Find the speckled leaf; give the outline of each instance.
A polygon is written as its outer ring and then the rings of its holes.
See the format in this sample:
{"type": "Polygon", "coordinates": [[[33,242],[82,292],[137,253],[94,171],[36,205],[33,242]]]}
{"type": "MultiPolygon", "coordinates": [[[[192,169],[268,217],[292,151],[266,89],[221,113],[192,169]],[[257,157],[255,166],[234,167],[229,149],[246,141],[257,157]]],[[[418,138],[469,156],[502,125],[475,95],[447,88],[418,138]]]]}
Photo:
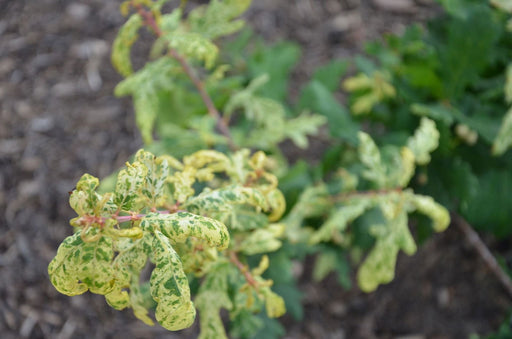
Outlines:
{"type": "Polygon", "coordinates": [[[126,169],[121,170],[118,175],[116,185],[114,202],[123,210],[130,210],[134,204],[136,199],[140,193],[146,180],[146,176],[148,173],[147,167],[138,162],[131,164],[127,164],[126,169]]]}
{"type": "Polygon", "coordinates": [[[165,195],[165,184],[168,178],[170,172],[169,167],[169,161],[172,161],[176,165],[177,160],[169,156],[163,157],[156,157],[151,153],[140,149],[135,156],[135,161],[141,163],[146,167],[147,171],[144,179],[145,179],[141,194],[148,199],[150,206],[156,206],[160,205],[165,195]]]}
{"type": "Polygon", "coordinates": [[[180,212],[172,214],[168,214],[150,213],[144,218],[141,224],[142,229],[152,232],[160,231],[174,243],[180,243],[184,242],[190,237],[196,237],[204,240],[212,247],[216,247],[220,250],[227,248],[229,244],[229,234],[225,225],[217,220],[197,215],[187,212],[180,212]]]}
{"type": "Polygon", "coordinates": [[[70,205],[76,213],[80,216],[87,214],[93,214],[95,208],[98,202],[98,197],[95,192],[96,189],[99,185],[99,179],[88,174],[84,174],[80,179],[77,184],[75,189],[70,196],[69,201],[70,205]]]}
{"type": "Polygon", "coordinates": [[[67,237],[59,247],[56,257],[51,261],[48,267],[48,272],[52,283],[59,292],[68,295],[75,295],[83,293],[89,289],[91,292],[104,295],[112,291],[114,285],[112,263],[114,252],[112,246],[112,240],[106,237],[101,237],[98,241],[92,242],[84,242],[80,236],[80,232],[76,232],[73,236],[67,237]]]}
{"type": "Polygon", "coordinates": [[[204,191],[197,196],[190,199],[184,204],[185,209],[197,214],[203,214],[219,220],[234,228],[244,227],[241,225],[232,224],[237,220],[235,214],[238,210],[235,206],[246,205],[252,206],[258,209],[268,210],[269,206],[263,194],[259,190],[249,187],[232,186],[221,189],[204,191]]]}
{"type": "Polygon", "coordinates": [[[416,245],[407,225],[407,213],[403,210],[395,219],[389,220],[386,224],[374,226],[371,231],[376,237],[376,242],[374,246],[359,269],[357,275],[358,284],[363,292],[372,292],[381,284],[388,283],[394,278],[396,261],[398,252],[401,249],[411,256],[416,250],[416,245]]]}
{"type": "Polygon", "coordinates": [[[122,310],[130,306],[130,299],[129,294],[127,291],[120,289],[115,289],[111,292],[106,294],[105,297],[107,304],[113,308],[117,310],[122,310]]]}
{"type": "Polygon", "coordinates": [[[223,153],[212,150],[201,150],[188,155],[183,158],[183,162],[186,166],[190,166],[194,168],[198,169],[206,167],[211,168],[214,172],[222,171],[226,170],[230,163],[230,159],[223,153]]]}
{"type": "Polygon", "coordinates": [[[158,230],[156,228],[153,232],[154,236],[152,257],[155,267],[151,275],[150,282],[150,289],[152,297],[157,303],[155,314],[156,319],[164,328],[174,331],[180,330],[191,326],[194,321],[196,312],[193,304],[190,298],[190,291],[188,281],[182,266],[181,260],[173,248],[168,238],[158,230]]]}
{"type": "Polygon", "coordinates": [[[358,135],[359,139],[359,143],[358,152],[361,162],[365,165],[366,169],[363,173],[363,176],[367,179],[376,183],[379,187],[383,187],[385,185],[386,177],[386,170],[383,164],[382,164],[380,151],[372,139],[369,135],[363,132],[359,132],[358,135]]]}
{"type": "Polygon", "coordinates": [[[138,31],[142,24],[142,18],[137,14],[133,14],[121,28],[116,38],[113,43],[112,49],[111,60],[114,67],[122,76],[129,76],[133,71],[130,55],[131,47],[138,37],[138,31]]]}
{"type": "Polygon", "coordinates": [[[436,202],[429,196],[417,195],[418,194],[412,195],[412,193],[409,197],[408,202],[414,206],[414,209],[432,219],[433,224],[433,228],[436,232],[440,232],[445,230],[449,226],[450,222],[450,216],[448,210],[444,207],[436,202]]]}
{"type": "Polygon", "coordinates": [[[173,194],[174,200],[181,204],[183,204],[190,197],[194,195],[195,191],[192,186],[196,181],[196,177],[197,171],[194,167],[186,166],[183,171],[174,173],[173,176],[168,178],[168,180],[173,186],[173,194]]]}
{"type": "Polygon", "coordinates": [[[407,143],[407,147],[412,151],[415,157],[417,163],[421,165],[427,165],[430,161],[430,153],[434,151],[438,147],[439,143],[439,139],[440,135],[433,120],[423,117],[421,120],[419,128],[415,131],[414,135],[409,138],[407,143]]]}
{"type": "Polygon", "coordinates": [[[348,223],[354,220],[363,214],[367,209],[371,207],[372,203],[369,199],[357,199],[337,209],[333,209],[329,217],[319,230],[314,233],[309,240],[310,244],[316,244],[323,241],[329,241],[332,239],[335,232],[342,232],[346,228],[348,223]]]}

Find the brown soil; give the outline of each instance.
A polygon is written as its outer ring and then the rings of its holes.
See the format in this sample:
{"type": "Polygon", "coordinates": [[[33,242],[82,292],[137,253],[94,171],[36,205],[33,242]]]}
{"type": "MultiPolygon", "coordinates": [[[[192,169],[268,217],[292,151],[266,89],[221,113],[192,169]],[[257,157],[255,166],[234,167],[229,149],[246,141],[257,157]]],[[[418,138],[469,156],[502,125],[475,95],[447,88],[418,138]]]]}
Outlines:
{"type": "MultiPolygon", "coordinates": [[[[130,311],[117,312],[106,305],[103,297],[89,294],[70,298],[59,294],[49,282],[46,267],[55,254],[58,244],[72,231],[67,222],[73,215],[67,203],[68,193],[84,171],[103,178],[121,165],[142,143],[134,123],[131,101],[114,98],[111,92],[120,78],[110,66],[108,49],[123,19],[118,12],[119,1],[0,0],[0,332],[2,338],[166,338],[195,336],[196,328],[172,334],[157,326],[150,328],[134,318],[130,311]]],[[[412,257],[400,257],[395,281],[368,296],[355,289],[344,292],[332,276],[320,284],[312,284],[306,272],[301,278],[301,287],[304,292],[305,320],[299,323],[284,318],[289,338],[392,338],[402,336],[418,338],[462,338],[471,333],[485,334],[497,328],[511,305],[510,299],[483,263],[465,243],[461,233],[454,228],[434,236],[412,257]]],[[[305,51],[296,75],[299,80],[307,76],[313,67],[331,58],[351,56],[360,49],[364,40],[379,37],[383,32],[399,31],[409,23],[423,20],[437,10],[431,2],[418,0],[400,8],[389,8],[389,1],[348,0],[296,1],[256,0],[248,16],[257,31],[270,40],[291,39],[300,43],[305,51]]]]}

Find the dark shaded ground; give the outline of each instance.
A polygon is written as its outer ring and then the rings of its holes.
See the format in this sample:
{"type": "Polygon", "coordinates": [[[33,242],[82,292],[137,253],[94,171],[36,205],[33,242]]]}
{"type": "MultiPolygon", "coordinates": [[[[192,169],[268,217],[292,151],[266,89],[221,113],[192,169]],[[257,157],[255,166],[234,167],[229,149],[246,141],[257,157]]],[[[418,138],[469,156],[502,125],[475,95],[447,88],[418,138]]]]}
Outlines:
{"type": "MultiPolygon", "coordinates": [[[[142,144],[135,126],[130,101],[113,98],[112,90],[120,78],[109,64],[110,45],[123,19],[118,12],[119,1],[0,0],[0,333],[2,338],[169,338],[194,335],[195,328],[174,335],[158,327],[149,327],[134,318],[130,311],[116,312],[106,305],[103,297],[89,294],[70,298],[57,293],[48,280],[46,269],[59,244],[72,231],[67,221],[73,216],[67,203],[68,193],[84,171],[103,178],[123,163],[142,144]]],[[[473,332],[484,334],[498,327],[511,305],[510,299],[474,252],[466,246],[461,233],[454,227],[428,241],[414,257],[400,257],[396,281],[367,296],[356,290],[343,291],[332,276],[320,284],[310,284],[308,277],[308,264],[301,279],[306,315],[304,321],[298,324],[285,317],[289,338],[393,338],[404,336],[411,338],[462,338],[473,332]]],[[[402,30],[406,23],[423,20],[434,11],[428,0],[412,2],[399,6],[404,1],[312,0],[280,1],[256,0],[248,18],[259,32],[270,40],[282,38],[292,39],[302,44],[305,52],[296,76],[300,81],[315,66],[333,57],[354,55],[366,38],[374,38],[385,32],[402,30]]]]}

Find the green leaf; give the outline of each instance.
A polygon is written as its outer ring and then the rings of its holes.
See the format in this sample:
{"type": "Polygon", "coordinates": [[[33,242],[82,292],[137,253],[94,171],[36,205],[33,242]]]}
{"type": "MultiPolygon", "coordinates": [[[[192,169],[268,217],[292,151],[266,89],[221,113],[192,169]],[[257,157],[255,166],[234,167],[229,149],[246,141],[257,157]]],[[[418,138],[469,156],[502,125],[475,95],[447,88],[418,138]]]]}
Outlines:
{"type": "Polygon", "coordinates": [[[326,251],[318,254],[315,263],[313,271],[313,279],[315,282],[319,282],[325,278],[329,273],[335,269],[338,258],[334,251],[326,251]]]}
{"type": "Polygon", "coordinates": [[[345,74],[348,66],[348,62],[340,59],[335,59],[324,65],[316,69],[313,75],[313,80],[317,81],[323,85],[330,91],[333,92],[339,88],[340,84],[341,77],[345,74]]]}
{"type": "Polygon", "coordinates": [[[279,102],[284,102],[288,94],[288,85],[290,72],[299,59],[300,55],[300,49],[298,45],[287,41],[268,46],[262,43],[256,46],[255,50],[248,58],[247,64],[251,78],[256,78],[266,74],[269,78],[268,82],[258,92],[261,96],[275,100],[279,102]]]}
{"type": "Polygon", "coordinates": [[[510,108],[505,115],[501,124],[500,130],[499,130],[498,134],[494,140],[492,148],[492,154],[496,156],[503,155],[512,145],[512,108],[510,108]]]}
{"type": "Polygon", "coordinates": [[[411,112],[416,115],[429,117],[435,120],[443,122],[447,125],[451,125],[454,121],[452,109],[447,106],[439,104],[429,105],[425,105],[416,103],[411,105],[411,112]]]}
{"type": "Polygon", "coordinates": [[[162,90],[171,90],[174,86],[174,79],[181,69],[171,57],[162,57],[153,62],[149,62],[140,70],[126,78],[117,85],[114,92],[117,97],[129,95],[133,96],[137,124],[141,132],[144,141],[147,145],[152,142],[152,130],[158,114],[159,105],[158,104],[158,92],[162,90]]]}
{"type": "Polygon", "coordinates": [[[210,247],[218,247],[218,250],[223,250],[227,248],[229,243],[229,234],[225,225],[219,221],[210,218],[197,215],[187,212],[179,212],[172,214],[149,213],[142,221],[140,227],[144,230],[151,232],[160,232],[170,239],[172,243],[183,243],[190,237],[194,237],[204,239],[210,247]]]}
{"type": "Polygon", "coordinates": [[[350,267],[344,252],[339,250],[339,248],[326,247],[322,247],[321,250],[317,256],[313,270],[313,277],[314,281],[319,282],[325,278],[330,272],[337,271],[338,280],[345,289],[349,289],[351,287],[350,274],[350,267]]]}
{"type": "Polygon", "coordinates": [[[158,229],[153,230],[154,238],[152,246],[152,260],[155,266],[150,279],[150,289],[152,297],[157,303],[155,314],[157,321],[165,328],[172,331],[180,330],[191,326],[194,321],[196,312],[193,304],[190,298],[190,291],[188,281],[182,266],[181,260],[173,248],[168,238],[162,233],[158,229]]]}
{"type": "Polygon", "coordinates": [[[463,215],[468,221],[475,228],[491,232],[498,237],[503,238],[510,236],[512,232],[512,226],[510,222],[512,219],[512,212],[510,195],[512,191],[512,172],[509,168],[498,170],[490,170],[483,174],[478,176],[475,181],[469,183],[474,185],[472,188],[476,193],[466,199],[465,205],[461,205],[460,209],[463,215]]]}
{"type": "Polygon", "coordinates": [[[466,12],[463,16],[457,18],[453,17],[446,21],[444,25],[438,25],[437,30],[433,30],[434,34],[431,38],[437,51],[437,55],[440,60],[441,67],[440,71],[444,88],[444,95],[451,100],[461,96],[466,87],[474,81],[478,79],[479,74],[487,64],[489,59],[493,54],[493,50],[500,34],[501,28],[493,19],[493,14],[487,4],[465,5],[466,12]]]}
{"type": "Polygon", "coordinates": [[[112,264],[114,253],[112,246],[112,240],[106,237],[101,237],[98,241],[90,242],[83,242],[80,231],[66,238],[60,246],[55,257],[50,263],[48,267],[48,272],[52,283],[59,292],[71,296],[81,294],[89,290],[93,293],[102,294],[104,295],[112,291],[114,284],[112,264]]]}
{"type": "Polygon", "coordinates": [[[281,323],[275,319],[267,317],[263,314],[259,315],[263,321],[263,325],[259,331],[255,334],[253,338],[277,339],[282,338],[286,333],[285,329],[281,323]]]}
{"type": "Polygon", "coordinates": [[[131,47],[138,37],[138,31],[142,25],[142,18],[137,14],[133,14],[121,28],[116,38],[113,43],[111,56],[111,60],[114,67],[120,74],[126,77],[133,73],[132,65],[130,55],[131,47]]]}
{"type": "Polygon", "coordinates": [[[303,110],[310,110],[327,118],[330,135],[335,138],[340,138],[354,145],[357,143],[357,132],[360,128],[359,124],[353,121],[350,115],[338,102],[329,90],[328,88],[318,81],[314,80],[301,90],[298,106],[298,109],[303,110]]]}
{"type": "Polygon", "coordinates": [[[407,147],[412,150],[415,158],[416,163],[423,165],[427,165],[430,161],[430,153],[438,147],[440,134],[436,128],[435,122],[427,118],[422,118],[420,123],[420,127],[415,131],[414,135],[409,138],[407,142],[407,147]]]}
{"type": "Polygon", "coordinates": [[[263,327],[263,321],[259,317],[255,315],[250,311],[241,308],[231,320],[229,328],[229,333],[232,338],[254,338],[255,333],[263,327]]]}

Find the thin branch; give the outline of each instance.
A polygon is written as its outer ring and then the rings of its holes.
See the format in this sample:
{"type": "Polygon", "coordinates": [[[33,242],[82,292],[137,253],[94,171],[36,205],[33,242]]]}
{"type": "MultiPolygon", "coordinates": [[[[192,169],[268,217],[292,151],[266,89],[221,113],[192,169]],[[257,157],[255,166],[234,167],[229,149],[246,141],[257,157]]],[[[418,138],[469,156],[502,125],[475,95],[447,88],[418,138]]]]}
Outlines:
{"type": "MultiPolygon", "coordinates": [[[[215,106],[203,83],[196,74],[185,58],[181,55],[173,48],[169,48],[168,54],[180,64],[187,76],[196,88],[200,95],[202,100],[207,108],[208,114],[216,120],[217,128],[221,134],[225,136],[227,140],[229,148],[235,152],[238,148],[234,143],[227,124],[215,106]]],[[[133,4],[138,13],[144,20],[146,26],[150,27],[157,36],[160,37],[164,34],[158,25],[152,12],[145,9],[139,4],[133,4]]]]}
{"type": "Polygon", "coordinates": [[[488,267],[494,274],[498,279],[509,294],[512,298],[512,281],[510,277],[501,267],[494,256],[485,244],[481,239],[477,233],[465,219],[456,213],[452,213],[451,216],[453,223],[458,226],[465,236],[468,242],[475,250],[480,256],[488,267]]]}
{"type": "Polygon", "coordinates": [[[248,267],[240,262],[236,253],[232,251],[231,253],[230,251],[229,257],[230,261],[235,264],[240,271],[244,276],[248,284],[252,286],[257,289],[258,287],[258,283],[254,278],[249,271],[248,267]]]}
{"type": "Polygon", "coordinates": [[[372,197],[377,195],[388,194],[394,192],[399,193],[403,191],[404,190],[400,187],[395,187],[397,188],[383,189],[373,190],[361,191],[357,191],[345,193],[342,193],[335,196],[331,197],[331,200],[334,202],[344,201],[352,198],[365,197],[372,197]]]}

